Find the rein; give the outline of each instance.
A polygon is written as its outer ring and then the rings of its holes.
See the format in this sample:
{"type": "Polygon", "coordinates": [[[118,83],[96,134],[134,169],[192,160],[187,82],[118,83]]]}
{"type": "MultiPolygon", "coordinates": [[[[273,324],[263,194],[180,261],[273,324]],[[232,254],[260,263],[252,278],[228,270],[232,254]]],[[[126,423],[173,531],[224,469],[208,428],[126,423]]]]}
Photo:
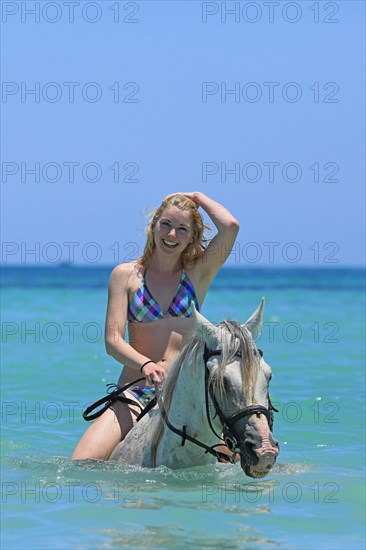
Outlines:
{"type": "Polygon", "coordinates": [[[166,412],[163,406],[161,399],[158,400],[159,408],[161,411],[162,417],[165,423],[169,429],[178,435],[182,437],[181,447],[183,446],[187,440],[197,445],[204,449],[205,449],[205,453],[210,453],[218,459],[219,458],[223,459],[228,460],[228,455],[219,451],[214,450],[214,446],[209,446],[200,441],[193,437],[187,434],[186,431],[187,426],[183,426],[182,430],[176,428],[171,424],[169,420],[166,412]]]}
{"type": "Polygon", "coordinates": [[[133,381],[121,387],[115,384],[108,384],[107,387],[109,387],[108,394],[85,409],[82,416],[87,422],[95,419],[102,415],[114,402],[118,401],[140,407],[141,411],[136,420],[138,421],[152,408],[156,405],[157,401],[156,397],[149,402],[147,406],[143,408],[139,403],[121,395],[118,395],[123,392],[140,381],[145,380],[145,377],[133,381]],[[104,407],[92,414],[90,414],[92,411],[104,404],[105,403],[104,407]]]}

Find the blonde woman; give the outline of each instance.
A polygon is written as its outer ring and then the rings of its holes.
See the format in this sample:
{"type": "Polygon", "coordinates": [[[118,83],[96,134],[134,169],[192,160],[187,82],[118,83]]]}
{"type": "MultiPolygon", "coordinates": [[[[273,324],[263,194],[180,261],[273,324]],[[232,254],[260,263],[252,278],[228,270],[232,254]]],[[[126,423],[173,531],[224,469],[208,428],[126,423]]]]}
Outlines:
{"type": "Polygon", "coordinates": [[[118,382],[119,387],[144,376],[146,383],[131,387],[122,394],[137,405],[117,401],[106,410],[85,432],[72,455],[72,459],[108,459],[113,450],[133,426],[140,411],[154,396],[155,386],[163,383],[168,370],[179,353],[185,338],[192,328],[192,301],[199,310],[204,300],[209,285],[230,253],[239,229],[239,223],[226,208],[200,192],[169,194],[155,212],[148,227],[146,245],[142,257],[134,262],[122,264],[114,268],[110,276],[105,331],[106,352],[124,366],[118,382]],[[204,223],[198,209],[200,207],[206,212],[217,229],[217,233],[205,249],[203,245],[204,223]],[[125,340],[126,324],[129,337],[125,340]]]}

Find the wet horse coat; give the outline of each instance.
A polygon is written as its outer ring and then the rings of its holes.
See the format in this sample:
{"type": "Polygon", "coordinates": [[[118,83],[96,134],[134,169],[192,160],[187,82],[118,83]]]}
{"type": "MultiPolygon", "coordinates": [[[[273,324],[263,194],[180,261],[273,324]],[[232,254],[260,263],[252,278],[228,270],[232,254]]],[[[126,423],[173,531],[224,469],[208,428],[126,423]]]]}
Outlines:
{"type": "Polygon", "coordinates": [[[267,474],[273,465],[279,452],[278,443],[274,440],[270,429],[271,409],[268,390],[271,370],[257,349],[253,339],[260,333],[264,300],[244,325],[228,321],[215,326],[194,309],[195,325],[195,334],[182,350],[169,372],[159,397],[160,407],[156,406],[139,421],[112,453],[110,459],[148,467],[163,465],[173,468],[183,468],[216,462],[216,458],[199,446],[188,440],[182,444],[184,438],[170,429],[162,416],[162,409],[166,413],[169,425],[210,447],[218,445],[218,434],[222,434],[223,424],[227,424],[228,437],[240,455],[241,465],[246,474],[253,477],[262,477],[267,474]],[[205,354],[205,349],[217,352],[212,354],[205,354]]]}

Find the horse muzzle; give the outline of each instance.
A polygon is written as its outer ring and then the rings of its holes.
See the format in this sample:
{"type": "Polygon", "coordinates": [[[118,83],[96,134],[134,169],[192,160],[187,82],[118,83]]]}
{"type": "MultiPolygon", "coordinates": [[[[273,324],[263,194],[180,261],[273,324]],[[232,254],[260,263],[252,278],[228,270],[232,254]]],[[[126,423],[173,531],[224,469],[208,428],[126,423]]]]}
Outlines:
{"type": "Polygon", "coordinates": [[[267,436],[261,437],[253,428],[249,428],[247,436],[240,446],[241,462],[241,466],[247,476],[258,478],[263,477],[268,474],[275,463],[276,459],[279,454],[279,446],[278,441],[274,439],[270,431],[267,436]]]}

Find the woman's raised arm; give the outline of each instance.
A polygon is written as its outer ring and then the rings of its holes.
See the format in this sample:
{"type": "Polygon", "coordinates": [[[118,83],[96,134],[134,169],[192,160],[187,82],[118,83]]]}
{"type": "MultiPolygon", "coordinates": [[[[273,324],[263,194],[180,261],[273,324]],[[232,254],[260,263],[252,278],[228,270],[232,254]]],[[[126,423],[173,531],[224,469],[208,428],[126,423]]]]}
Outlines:
{"type": "Polygon", "coordinates": [[[197,263],[200,270],[200,276],[210,283],[228,257],[235,242],[240,226],[239,221],[222,205],[201,192],[188,192],[183,194],[192,200],[206,212],[215,226],[218,232],[211,241],[204,253],[197,263]]]}

